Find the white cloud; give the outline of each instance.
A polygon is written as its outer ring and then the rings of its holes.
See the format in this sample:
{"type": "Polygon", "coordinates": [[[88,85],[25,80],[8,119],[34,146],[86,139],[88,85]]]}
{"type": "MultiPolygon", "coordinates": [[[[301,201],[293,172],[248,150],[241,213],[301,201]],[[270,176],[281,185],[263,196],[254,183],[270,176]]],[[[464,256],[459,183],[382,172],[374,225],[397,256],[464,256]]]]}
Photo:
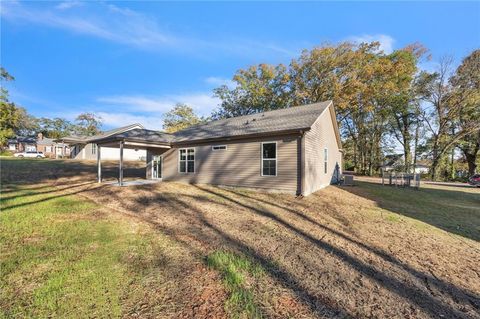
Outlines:
{"type": "Polygon", "coordinates": [[[11,2],[2,2],[2,9],[0,13],[3,19],[18,23],[28,23],[56,28],[99,38],[144,50],[152,50],[156,51],[168,49],[199,56],[211,57],[212,53],[217,54],[237,55],[259,57],[269,57],[273,55],[291,57],[301,50],[292,50],[267,41],[253,41],[232,36],[221,38],[201,39],[167,31],[161,28],[157,20],[153,17],[133,10],[102,2],[80,2],[72,1],[59,3],[55,6],[44,5],[40,6],[26,5],[12,0],[11,2]]]}
{"type": "Polygon", "coordinates": [[[234,88],[236,86],[234,81],[231,80],[226,78],[218,77],[212,77],[214,76],[205,78],[205,83],[217,87],[224,85],[225,85],[230,88],[234,88]]]}
{"type": "Polygon", "coordinates": [[[353,36],[346,39],[349,41],[355,42],[359,44],[362,43],[366,43],[373,42],[375,41],[380,43],[380,50],[384,51],[387,54],[393,52],[393,46],[395,41],[392,37],[388,35],[382,34],[371,35],[365,34],[366,35],[357,36],[353,36]]]}
{"type": "Polygon", "coordinates": [[[158,113],[158,114],[167,112],[171,109],[178,103],[183,103],[192,107],[195,111],[201,115],[210,115],[211,111],[219,105],[220,100],[210,94],[204,93],[191,93],[193,94],[175,95],[167,95],[158,97],[154,97],[137,95],[122,95],[102,97],[98,98],[97,102],[111,106],[118,106],[126,110],[132,111],[158,113]]]}
{"type": "Polygon", "coordinates": [[[159,48],[174,45],[176,41],[175,37],[171,37],[161,30],[157,24],[153,20],[146,16],[127,9],[122,9],[114,5],[102,3],[82,3],[81,7],[74,3],[66,2],[57,5],[55,9],[65,9],[63,10],[41,9],[25,6],[19,3],[11,2],[7,2],[2,5],[2,17],[17,22],[23,21],[35,24],[64,29],[78,33],[94,36],[115,42],[142,48],[159,48]],[[76,10],[65,10],[77,6],[76,10]]]}
{"type": "Polygon", "coordinates": [[[55,6],[55,8],[61,10],[66,10],[75,7],[81,6],[83,2],[72,0],[69,1],[64,1],[55,6]]]}

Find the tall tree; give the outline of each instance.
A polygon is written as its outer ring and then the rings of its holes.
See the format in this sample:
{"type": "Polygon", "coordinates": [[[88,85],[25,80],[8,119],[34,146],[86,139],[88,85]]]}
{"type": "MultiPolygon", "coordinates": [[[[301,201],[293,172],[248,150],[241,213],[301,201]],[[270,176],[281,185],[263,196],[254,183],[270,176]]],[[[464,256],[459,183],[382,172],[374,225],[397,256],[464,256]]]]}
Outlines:
{"type": "Polygon", "coordinates": [[[452,86],[453,94],[452,103],[462,105],[463,112],[459,114],[457,121],[457,128],[461,131],[468,131],[470,126],[473,126],[473,131],[467,134],[458,142],[458,147],[463,153],[468,165],[469,175],[473,175],[476,171],[477,166],[476,161],[480,148],[480,50],[475,50],[463,60],[461,64],[457,69],[454,75],[450,80],[452,86]]]}
{"type": "Polygon", "coordinates": [[[399,85],[396,90],[386,97],[388,114],[388,124],[390,133],[394,136],[403,149],[405,166],[407,172],[411,172],[411,163],[416,164],[416,159],[412,159],[412,139],[414,140],[415,150],[418,143],[418,137],[420,126],[419,116],[420,112],[419,98],[416,89],[415,75],[417,72],[417,62],[427,51],[422,45],[415,43],[401,50],[395,51],[389,56],[392,61],[396,73],[400,75],[398,82],[402,81],[404,85],[399,85]]]}
{"type": "Polygon", "coordinates": [[[164,114],[164,122],[163,127],[166,132],[171,133],[181,130],[193,125],[198,124],[207,120],[196,115],[192,108],[185,104],[177,103],[173,109],[168,112],[164,114]]]}
{"type": "Polygon", "coordinates": [[[40,133],[41,131],[45,137],[58,139],[72,134],[75,132],[75,128],[73,124],[67,120],[62,118],[56,118],[52,119],[46,118],[39,118],[40,133]]]}
{"type": "Polygon", "coordinates": [[[344,43],[337,45],[327,45],[308,50],[304,50],[299,58],[292,60],[288,68],[282,65],[272,66],[263,64],[238,71],[233,79],[237,85],[233,89],[223,86],[214,91],[222,100],[221,109],[215,113],[216,117],[227,117],[247,114],[295,105],[302,105],[327,100],[333,100],[338,114],[338,119],[341,124],[342,135],[350,141],[350,148],[353,153],[351,157],[355,169],[363,173],[371,174],[378,168],[382,155],[382,142],[385,137],[388,114],[388,97],[397,95],[408,90],[415,68],[416,61],[412,57],[412,52],[407,50],[387,55],[379,49],[380,45],[378,42],[360,44],[344,43]]]}
{"type": "Polygon", "coordinates": [[[75,132],[77,135],[88,136],[92,136],[101,133],[102,118],[98,116],[93,113],[82,113],[77,116],[75,120],[75,132]]]}
{"type": "Polygon", "coordinates": [[[475,105],[461,102],[449,80],[451,72],[452,58],[442,58],[437,71],[433,73],[422,72],[419,81],[419,88],[423,99],[427,104],[423,111],[422,118],[431,135],[430,139],[432,163],[430,171],[430,177],[434,180],[438,179],[439,175],[438,168],[446,154],[466,136],[475,132],[478,130],[478,117],[474,116],[465,116],[466,114],[475,113],[475,105]],[[463,121],[462,125],[458,124],[463,121]]]}
{"type": "Polygon", "coordinates": [[[214,94],[222,100],[220,108],[213,114],[213,118],[223,118],[246,115],[254,113],[267,111],[287,107],[290,103],[290,95],[288,90],[289,78],[287,68],[283,65],[274,66],[266,64],[252,66],[245,70],[240,70],[234,75],[233,80],[236,86],[232,89],[225,85],[214,90],[214,94]]]}

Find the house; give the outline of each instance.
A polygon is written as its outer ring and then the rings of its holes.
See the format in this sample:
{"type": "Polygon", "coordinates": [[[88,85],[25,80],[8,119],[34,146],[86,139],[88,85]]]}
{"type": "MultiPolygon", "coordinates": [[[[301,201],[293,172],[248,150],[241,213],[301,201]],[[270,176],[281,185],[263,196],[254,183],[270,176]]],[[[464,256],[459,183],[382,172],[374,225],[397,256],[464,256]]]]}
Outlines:
{"type": "Polygon", "coordinates": [[[70,150],[67,144],[56,142],[56,140],[52,138],[48,138],[44,137],[42,133],[37,134],[36,147],[38,152],[43,152],[46,157],[55,158],[59,158],[68,157],[70,154],[70,150]]]}
{"type": "Polygon", "coordinates": [[[430,166],[425,164],[419,163],[418,162],[415,166],[414,173],[419,174],[428,174],[429,172],[430,166]]]}
{"type": "MultiPolygon", "coordinates": [[[[398,170],[396,171],[405,171],[405,163],[403,154],[391,154],[385,156],[384,164],[380,167],[382,171],[386,172],[398,170]]],[[[415,166],[414,173],[419,174],[427,174],[429,171],[429,167],[428,163],[424,162],[418,162],[415,166]]],[[[413,162],[410,167],[413,169],[413,162]]]]}
{"type": "MultiPolygon", "coordinates": [[[[64,143],[69,146],[65,148],[69,151],[68,156],[75,159],[89,160],[93,160],[97,159],[97,145],[91,141],[93,140],[107,138],[113,135],[122,133],[136,129],[145,129],[141,124],[133,124],[130,125],[111,130],[94,136],[68,136],[54,141],[60,143],[64,143]]],[[[146,150],[133,148],[126,150],[123,155],[125,160],[145,160],[146,156],[146,150]]],[[[119,160],[119,152],[118,148],[103,147],[101,158],[107,160],[119,160]]]]}
{"type": "Polygon", "coordinates": [[[18,136],[17,137],[10,139],[7,140],[8,149],[16,153],[18,152],[31,151],[35,151],[37,150],[36,145],[36,138],[31,136],[26,137],[18,136]]]}
{"type": "Polygon", "coordinates": [[[390,154],[385,156],[384,164],[380,167],[382,171],[389,172],[389,171],[393,171],[398,168],[399,169],[400,169],[405,166],[404,165],[403,154],[390,154]]]}
{"type": "MultiPolygon", "coordinates": [[[[104,148],[118,147],[121,155],[125,149],[146,149],[146,178],[191,183],[200,183],[277,190],[306,195],[339,180],[342,166],[342,154],[340,137],[332,101],[327,101],[308,105],[300,106],[214,121],[193,126],[172,134],[141,128],[137,128],[89,141],[96,144],[101,155],[104,148]]],[[[123,159],[120,155],[119,184],[123,184],[123,159]]],[[[99,183],[101,180],[101,158],[98,159],[99,183]]]]}

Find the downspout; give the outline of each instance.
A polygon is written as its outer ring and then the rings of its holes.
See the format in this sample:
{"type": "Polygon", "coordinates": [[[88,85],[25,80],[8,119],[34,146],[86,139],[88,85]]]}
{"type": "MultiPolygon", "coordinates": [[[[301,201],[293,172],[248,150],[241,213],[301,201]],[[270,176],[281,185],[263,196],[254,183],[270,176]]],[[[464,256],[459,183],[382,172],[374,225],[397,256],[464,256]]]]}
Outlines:
{"type": "Polygon", "coordinates": [[[298,168],[298,185],[297,198],[299,198],[303,197],[305,189],[305,139],[304,137],[305,133],[304,131],[300,131],[300,135],[298,141],[298,157],[297,155],[298,162],[297,164],[298,168]]]}

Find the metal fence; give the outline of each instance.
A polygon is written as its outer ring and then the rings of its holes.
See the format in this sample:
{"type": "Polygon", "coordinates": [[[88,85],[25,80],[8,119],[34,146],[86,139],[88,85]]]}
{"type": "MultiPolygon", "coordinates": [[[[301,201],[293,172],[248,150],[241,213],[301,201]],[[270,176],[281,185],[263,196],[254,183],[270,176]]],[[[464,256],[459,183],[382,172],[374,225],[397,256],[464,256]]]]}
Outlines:
{"type": "Polygon", "coordinates": [[[418,190],[420,187],[420,174],[416,174],[401,172],[382,172],[382,185],[385,185],[399,187],[412,187],[418,190]]]}

